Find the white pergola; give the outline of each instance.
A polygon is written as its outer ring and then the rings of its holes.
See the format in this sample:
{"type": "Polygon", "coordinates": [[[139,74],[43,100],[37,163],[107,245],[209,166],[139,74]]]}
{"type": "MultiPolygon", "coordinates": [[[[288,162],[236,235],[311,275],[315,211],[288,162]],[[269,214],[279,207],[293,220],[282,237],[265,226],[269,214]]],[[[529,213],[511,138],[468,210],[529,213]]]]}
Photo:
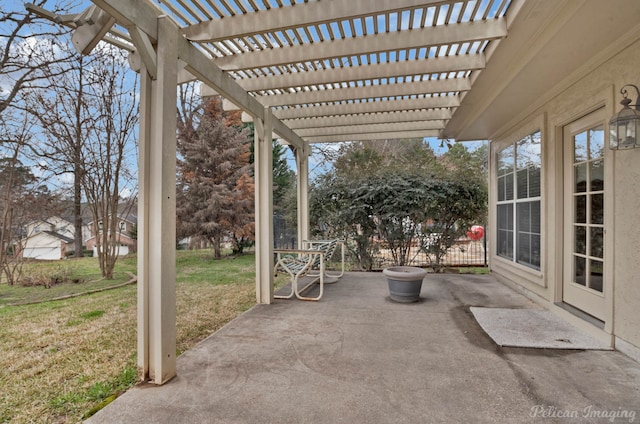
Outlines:
{"type": "Polygon", "coordinates": [[[131,51],[130,64],[141,74],[141,105],[139,182],[138,283],[138,366],[143,377],[159,385],[176,376],[175,287],[176,85],[197,79],[224,98],[227,107],[240,109],[255,123],[256,251],[256,293],[259,304],[273,301],[272,134],[293,147],[297,164],[299,241],[308,237],[308,160],[310,144],[359,140],[444,137],[449,122],[509,29],[524,0],[142,0],[92,0],[93,6],[76,15],[57,16],[33,6],[27,7],[39,14],[74,29],[73,44],[82,53],[89,53],[101,39],[131,51]]]}

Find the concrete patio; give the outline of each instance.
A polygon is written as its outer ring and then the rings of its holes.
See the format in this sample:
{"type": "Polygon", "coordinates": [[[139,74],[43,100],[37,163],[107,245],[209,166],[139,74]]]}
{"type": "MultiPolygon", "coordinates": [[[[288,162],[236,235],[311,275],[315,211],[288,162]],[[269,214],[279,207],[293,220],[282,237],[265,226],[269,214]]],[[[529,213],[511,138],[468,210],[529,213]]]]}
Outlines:
{"type": "Polygon", "coordinates": [[[444,274],[427,276],[419,303],[400,304],[389,301],[385,280],[380,273],[347,273],[338,283],[326,286],[324,297],[317,303],[282,299],[271,305],[257,305],[178,358],[178,376],[164,386],[142,385],[130,390],[90,419],[90,423],[424,423],[632,422],[640,421],[640,364],[616,351],[595,351],[500,348],[484,333],[469,310],[470,306],[513,308],[538,308],[534,303],[488,276],[444,274]]]}

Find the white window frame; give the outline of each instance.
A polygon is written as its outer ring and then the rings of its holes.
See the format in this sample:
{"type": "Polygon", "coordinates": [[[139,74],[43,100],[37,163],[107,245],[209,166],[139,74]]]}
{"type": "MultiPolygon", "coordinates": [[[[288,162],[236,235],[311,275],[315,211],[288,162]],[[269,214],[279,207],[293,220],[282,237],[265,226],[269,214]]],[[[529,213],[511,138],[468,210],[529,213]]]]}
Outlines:
{"type": "MultiPolygon", "coordinates": [[[[504,146],[495,152],[496,172],[496,202],[495,206],[496,222],[496,256],[537,271],[541,271],[542,267],[542,195],[543,169],[542,165],[543,149],[543,131],[538,129],[504,146]],[[538,195],[521,197],[518,192],[518,172],[528,168],[518,169],[518,145],[522,142],[535,136],[538,140],[538,161],[540,165],[538,195]],[[538,202],[538,232],[529,231],[529,235],[538,235],[538,252],[537,261],[525,261],[518,258],[520,244],[518,235],[524,232],[518,230],[518,206],[524,204],[532,204],[538,202]],[[504,183],[500,180],[505,174],[500,175],[500,156],[506,149],[512,149],[512,170],[506,174],[512,175],[512,194],[510,199],[500,199],[499,184],[504,183]],[[503,205],[511,206],[511,227],[506,230],[511,232],[511,248],[501,253],[499,242],[499,233],[503,230],[500,225],[498,209],[503,205]]],[[[527,190],[531,190],[531,186],[527,184],[527,190]]],[[[507,192],[505,187],[503,193],[507,192]]]]}

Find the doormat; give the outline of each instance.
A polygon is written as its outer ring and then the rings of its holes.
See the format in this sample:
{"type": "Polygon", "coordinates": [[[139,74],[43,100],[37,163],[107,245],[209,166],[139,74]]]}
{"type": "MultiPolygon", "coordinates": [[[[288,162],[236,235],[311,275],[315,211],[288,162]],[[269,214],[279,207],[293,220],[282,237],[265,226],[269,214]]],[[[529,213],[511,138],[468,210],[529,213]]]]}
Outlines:
{"type": "Polygon", "coordinates": [[[477,321],[484,330],[499,346],[514,347],[560,349],[600,350],[612,350],[610,346],[598,340],[547,310],[470,307],[470,309],[477,321]]]}

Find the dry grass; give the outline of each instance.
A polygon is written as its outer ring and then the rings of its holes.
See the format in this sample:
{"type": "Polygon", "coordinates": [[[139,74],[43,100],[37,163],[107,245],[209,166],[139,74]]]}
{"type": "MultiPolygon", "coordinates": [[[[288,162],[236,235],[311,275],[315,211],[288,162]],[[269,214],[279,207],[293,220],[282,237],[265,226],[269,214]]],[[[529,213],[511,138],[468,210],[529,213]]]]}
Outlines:
{"type": "MultiPolygon", "coordinates": [[[[88,411],[105,400],[130,386],[135,380],[136,322],[136,286],[126,286],[118,289],[60,301],[46,302],[42,304],[0,308],[0,422],[24,423],[33,422],[58,423],[79,422],[88,411]]],[[[183,352],[253,305],[255,301],[253,273],[253,257],[249,256],[235,261],[191,261],[209,270],[209,278],[201,281],[181,282],[180,265],[177,286],[177,332],[178,352],[183,352]],[[232,283],[218,284],[215,278],[216,271],[229,272],[231,268],[240,277],[232,283]]]]}

